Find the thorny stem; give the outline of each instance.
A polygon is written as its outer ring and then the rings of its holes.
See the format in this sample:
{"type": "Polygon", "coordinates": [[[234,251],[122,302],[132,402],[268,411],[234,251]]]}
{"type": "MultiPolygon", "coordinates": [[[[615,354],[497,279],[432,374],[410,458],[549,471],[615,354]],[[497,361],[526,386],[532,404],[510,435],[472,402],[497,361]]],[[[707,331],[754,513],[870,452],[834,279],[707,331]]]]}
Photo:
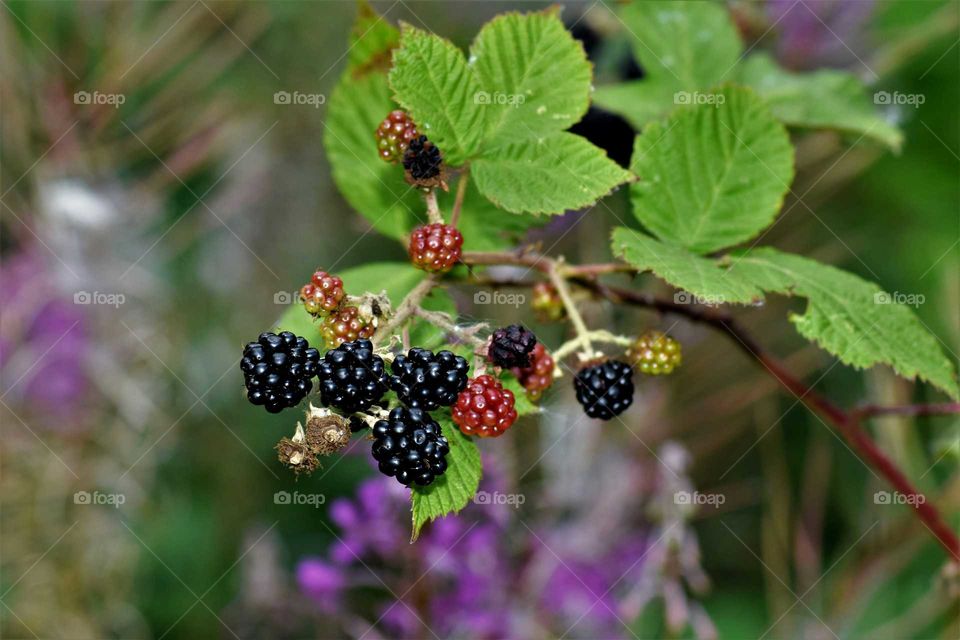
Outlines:
{"type": "MultiPolygon", "coordinates": [[[[729,336],[739,348],[758,363],[784,387],[809,409],[838,431],[844,438],[864,459],[867,464],[882,475],[898,491],[915,499],[908,501],[916,514],[954,561],[960,561],[960,539],[933,504],[924,497],[901,470],[873,441],[861,425],[861,419],[878,415],[940,415],[960,413],[960,405],[955,403],[884,408],[870,406],[847,412],[792,374],[784,363],[768,352],[727,313],[707,307],[681,304],[645,293],[607,285],[596,279],[597,274],[620,271],[638,273],[633,267],[620,268],[613,265],[597,265],[567,266],[560,270],[556,260],[534,252],[512,253],[506,252],[498,253],[466,252],[461,259],[466,265],[515,265],[526,266],[547,275],[556,286],[558,279],[564,286],[557,291],[567,291],[564,277],[603,299],[619,304],[625,304],[683,316],[694,322],[704,324],[729,336]]],[[[502,286],[519,286],[531,284],[518,281],[502,281],[502,286]]],[[[582,322],[578,315],[570,314],[575,326],[582,322]]]]}
{"type": "Polygon", "coordinates": [[[414,309],[414,315],[436,326],[444,331],[457,337],[475,348],[479,348],[485,346],[486,342],[476,336],[476,333],[486,328],[486,324],[476,324],[468,328],[459,326],[451,320],[447,314],[440,312],[426,310],[421,308],[414,309]]]}
{"type": "Polygon", "coordinates": [[[450,226],[457,227],[461,211],[467,188],[469,177],[469,168],[464,168],[458,181],[458,186],[453,206],[451,211],[450,226]]]}
{"type": "Polygon", "coordinates": [[[431,190],[425,194],[425,200],[427,207],[427,212],[428,220],[431,224],[438,223],[443,223],[443,218],[438,206],[436,190],[431,190]]]}

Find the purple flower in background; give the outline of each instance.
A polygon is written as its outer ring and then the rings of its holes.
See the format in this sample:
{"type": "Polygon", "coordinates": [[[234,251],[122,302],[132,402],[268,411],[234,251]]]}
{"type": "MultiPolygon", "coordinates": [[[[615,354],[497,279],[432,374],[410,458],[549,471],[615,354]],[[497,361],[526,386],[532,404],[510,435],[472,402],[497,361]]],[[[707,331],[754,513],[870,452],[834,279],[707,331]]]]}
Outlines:
{"type": "Polygon", "coordinates": [[[297,583],[303,593],[315,601],[324,612],[332,612],[336,610],[340,602],[341,593],[347,585],[347,578],[341,568],[334,566],[319,558],[310,558],[302,559],[298,566],[296,574],[297,583]]]}
{"type": "MultiPolygon", "coordinates": [[[[859,64],[857,56],[861,56],[868,21],[872,14],[874,7],[872,0],[818,0],[814,2],[799,0],[768,0],[767,7],[768,17],[779,36],[777,48],[779,58],[788,67],[795,69],[808,69],[820,67],[844,67],[859,64]]],[[[857,72],[869,72],[861,67],[857,72]]]]}
{"type": "Polygon", "coordinates": [[[54,285],[54,276],[38,253],[32,250],[23,250],[4,259],[0,266],[0,303],[3,309],[3,322],[0,326],[0,373],[4,382],[3,393],[32,411],[51,418],[40,424],[49,427],[78,425],[77,412],[82,408],[89,384],[83,366],[88,340],[82,309],[59,293],[54,285]]]}

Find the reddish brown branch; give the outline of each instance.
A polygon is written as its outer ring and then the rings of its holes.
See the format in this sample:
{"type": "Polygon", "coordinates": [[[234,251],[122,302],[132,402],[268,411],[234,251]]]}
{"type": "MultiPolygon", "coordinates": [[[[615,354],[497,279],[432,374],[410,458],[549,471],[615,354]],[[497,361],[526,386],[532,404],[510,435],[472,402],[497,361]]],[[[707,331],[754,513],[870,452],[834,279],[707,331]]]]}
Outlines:
{"type": "MultiPolygon", "coordinates": [[[[861,425],[861,420],[866,417],[891,414],[920,416],[954,414],[960,413],[960,404],[914,405],[903,407],[881,407],[869,406],[853,411],[846,411],[793,375],[782,361],[765,351],[748,332],[743,329],[731,315],[721,310],[695,305],[681,304],[642,292],[606,285],[595,278],[598,274],[632,270],[629,266],[613,264],[594,265],[561,265],[562,273],[572,281],[600,297],[615,303],[626,304],[683,316],[694,322],[705,324],[731,337],[740,349],[760,364],[785,388],[807,407],[838,431],[867,464],[879,473],[900,493],[910,497],[907,501],[920,519],[954,560],[960,560],[960,540],[932,503],[914,487],[910,480],[873,441],[861,425]]],[[[525,266],[546,274],[559,263],[553,259],[533,252],[515,253],[468,253],[463,255],[463,262],[469,265],[516,265],[525,266]]],[[[531,283],[520,281],[490,282],[502,286],[524,286],[531,283]]]]}

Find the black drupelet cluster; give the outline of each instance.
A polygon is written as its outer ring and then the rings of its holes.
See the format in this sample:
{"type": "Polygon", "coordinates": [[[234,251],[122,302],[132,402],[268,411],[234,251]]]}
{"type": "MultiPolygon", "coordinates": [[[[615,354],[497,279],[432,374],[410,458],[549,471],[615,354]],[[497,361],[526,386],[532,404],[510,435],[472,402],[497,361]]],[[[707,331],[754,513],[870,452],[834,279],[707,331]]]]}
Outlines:
{"type": "Polygon", "coordinates": [[[387,390],[387,377],[383,359],[374,353],[371,341],[364,339],[343,343],[339,347],[327,351],[318,368],[318,378],[321,401],[324,406],[336,408],[348,414],[366,410],[375,404],[379,404],[387,390]]]}
{"type": "Polygon", "coordinates": [[[312,377],[316,375],[320,356],[318,350],[310,347],[306,339],[285,330],[278,335],[270,332],[261,333],[257,342],[248,343],[244,349],[241,364],[248,399],[252,404],[265,407],[268,412],[277,413],[286,408],[296,406],[312,389],[312,377]]]}
{"type": "Polygon", "coordinates": [[[447,465],[445,456],[449,451],[448,441],[441,433],[439,424],[424,410],[415,408],[397,407],[390,412],[388,419],[377,421],[372,430],[374,439],[372,450],[380,471],[386,475],[394,477],[403,485],[408,486],[413,483],[422,486],[428,485],[445,472],[447,465]]]}
{"type": "Polygon", "coordinates": [[[428,180],[440,176],[442,163],[442,155],[439,148],[435,145],[424,135],[420,135],[417,139],[411,140],[403,156],[402,162],[404,167],[415,180],[428,180]]]}
{"type": "Polygon", "coordinates": [[[577,399],[589,417],[604,420],[609,420],[627,409],[633,402],[634,389],[632,368],[626,363],[614,359],[601,363],[586,367],[578,372],[574,380],[574,385],[577,399]]]}
{"type": "Polygon", "coordinates": [[[391,367],[392,373],[389,383],[402,403],[411,408],[417,408],[431,412],[441,406],[449,406],[456,402],[457,396],[467,386],[469,365],[465,359],[446,350],[441,351],[435,354],[427,349],[411,348],[406,356],[400,355],[396,357],[391,367]]]}
{"type": "Polygon", "coordinates": [[[535,335],[527,329],[515,324],[500,328],[493,332],[488,353],[489,360],[495,365],[505,369],[517,367],[525,368],[530,366],[530,355],[537,343],[535,335]]]}

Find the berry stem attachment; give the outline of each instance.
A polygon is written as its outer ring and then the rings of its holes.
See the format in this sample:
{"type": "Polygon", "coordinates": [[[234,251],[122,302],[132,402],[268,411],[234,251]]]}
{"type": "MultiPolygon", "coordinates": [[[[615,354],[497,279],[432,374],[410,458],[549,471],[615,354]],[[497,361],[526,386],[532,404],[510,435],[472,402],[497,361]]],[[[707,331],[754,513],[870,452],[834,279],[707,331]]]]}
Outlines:
{"type": "Polygon", "coordinates": [[[392,334],[414,315],[420,304],[423,300],[437,284],[437,278],[434,274],[430,274],[414,287],[401,302],[393,316],[379,327],[371,340],[376,344],[392,334]]]}
{"type": "Polygon", "coordinates": [[[469,180],[469,168],[467,167],[462,170],[459,181],[454,203],[451,212],[450,225],[454,227],[458,225],[459,219],[469,180]]]}
{"type": "MultiPolygon", "coordinates": [[[[623,347],[628,347],[633,343],[633,339],[625,336],[620,336],[605,330],[595,330],[586,332],[586,336],[592,341],[600,343],[614,344],[623,347]]],[[[564,343],[552,354],[554,358],[558,362],[565,358],[575,351],[583,342],[584,336],[578,335],[578,336],[564,343]]]]}
{"type": "Polygon", "coordinates": [[[432,190],[425,194],[425,200],[427,207],[427,214],[429,223],[433,224],[440,223],[444,223],[443,217],[439,209],[437,198],[436,190],[432,190]]]}
{"type": "Polygon", "coordinates": [[[587,327],[573,300],[565,278],[561,274],[562,258],[549,262],[547,274],[557,291],[576,333],[576,343],[583,348],[580,353],[580,359],[585,361],[595,357],[590,332],[587,327]]]}

